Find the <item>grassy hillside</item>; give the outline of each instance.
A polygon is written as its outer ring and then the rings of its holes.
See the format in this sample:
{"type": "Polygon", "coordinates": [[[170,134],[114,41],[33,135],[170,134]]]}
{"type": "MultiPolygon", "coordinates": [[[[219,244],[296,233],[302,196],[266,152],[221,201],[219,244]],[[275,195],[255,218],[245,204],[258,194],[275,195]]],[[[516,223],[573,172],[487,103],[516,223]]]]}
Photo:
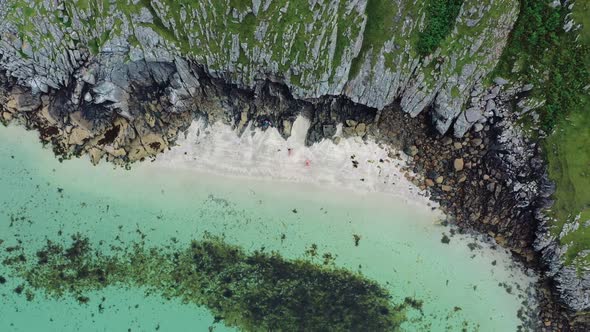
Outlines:
{"type": "MultiPolygon", "coordinates": [[[[556,219],[554,232],[561,231],[566,223],[575,222],[578,226],[577,230],[569,233],[561,239],[561,243],[569,245],[566,257],[566,263],[575,265],[579,270],[586,269],[590,267],[590,209],[590,92],[588,88],[590,82],[586,81],[586,89],[581,90],[579,96],[579,102],[556,126],[555,130],[546,143],[550,176],[557,182],[557,190],[555,196],[556,202],[552,212],[556,219]]],[[[583,46],[583,53],[582,62],[577,70],[587,75],[590,70],[590,0],[579,0],[574,4],[573,18],[584,25],[578,40],[583,46]]]]}
{"type": "Polygon", "coordinates": [[[555,203],[549,214],[555,218],[552,227],[553,234],[558,236],[568,224],[577,223],[579,229],[569,232],[560,242],[569,245],[566,255],[566,263],[575,265],[581,269],[590,267],[590,256],[586,251],[590,250],[590,222],[587,227],[584,223],[590,219],[590,100],[588,88],[590,84],[590,0],[577,0],[574,5],[572,15],[568,15],[570,10],[561,6],[554,8],[550,6],[552,0],[521,0],[521,12],[502,59],[495,74],[535,85],[535,89],[531,90],[531,97],[546,101],[544,105],[537,111],[540,116],[540,127],[549,133],[544,145],[549,166],[549,175],[556,184],[555,203]],[[566,32],[564,26],[571,16],[577,24],[583,24],[583,29],[566,32]]]}

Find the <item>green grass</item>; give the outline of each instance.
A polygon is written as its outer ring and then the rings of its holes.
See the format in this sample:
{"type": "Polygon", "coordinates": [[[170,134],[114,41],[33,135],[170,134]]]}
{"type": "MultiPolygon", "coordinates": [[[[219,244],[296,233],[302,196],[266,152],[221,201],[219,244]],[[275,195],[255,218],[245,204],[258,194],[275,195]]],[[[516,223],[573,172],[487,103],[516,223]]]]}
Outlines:
{"type": "MultiPolygon", "coordinates": [[[[578,23],[582,23],[583,27],[579,34],[578,44],[582,45],[576,49],[574,56],[567,57],[571,52],[559,52],[563,55],[563,66],[571,66],[571,72],[576,73],[585,81],[578,83],[574,78],[574,85],[567,81],[563,81],[564,99],[568,100],[567,92],[571,93],[576,99],[570,104],[571,108],[557,110],[565,114],[556,125],[554,133],[549,137],[546,143],[547,156],[550,176],[556,183],[555,203],[551,213],[555,219],[553,227],[554,234],[560,233],[566,223],[579,222],[579,228],[575,231],[569,233],[561,239],[561,243],[570,245],[565,255],[566,264],[571,264],[577,268],[579,272],[590,267],[590,256],[584,252],[590,249],[590,227],[585,227],[585,221],[590,221],[590,91],[583,89],[590,81],[590,0],[577,0],[574,6],[573,13],[574,19],[579,19],[578,23]]],[[[571,44],[565,43],[570,47],[576,47],[571,44]]],[[[576,36],[578,32],[569,35],[576,36]]]]}
{"type": "Polygon", "coordinates": [[[424,56],[428,55],[434,51],[444,39],[452,30],[455,25],[455,21],[463,3],[463,0],[429,0],[426,13],[425,29],[419,34],[419,38],[416,46],[418,53],[424,56]]]}
{"type": "Polygon", "coordinates": [[[576,0],[574,4],[573,15],[574,21],[583,25],[582,35],[581,33],[582,40],[586,45],[590,45],[590,0],[576,0]]]}
{"type": "MultiPolygon", "coordinates": [[[[549,137],[546,143],[547,157],[549,164],[549,175],[557,184],[555,196],[555,203],[552,209],[552,213],[555,218],[554,227],[555,232],[561,231],[566,222],[571,222],[580,215],[579,221],[581,224],[578,230],[567,235],[560,241],[564,244],[570,244],[566,256],[566,264],[572,263],[580,252],[590,249],[590,227],[584,227],[584,222],[590,220],[590,99],[586,97],[586,106],[571,113],[568,118],[557,125],[555,133],[549,137]]],[[[581,261],[577,261],[578,265],[590,266],[590,257],[581,261]]]]}

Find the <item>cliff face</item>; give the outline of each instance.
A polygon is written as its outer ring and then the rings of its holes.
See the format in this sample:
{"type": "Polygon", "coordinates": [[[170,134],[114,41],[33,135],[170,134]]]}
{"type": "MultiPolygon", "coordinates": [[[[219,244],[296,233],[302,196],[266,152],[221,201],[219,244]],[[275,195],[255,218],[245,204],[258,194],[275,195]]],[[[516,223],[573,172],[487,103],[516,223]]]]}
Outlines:
{"type": "MultiPolygon", "coordinates": [[[[433,1],[395,0],[96,0],[0,0],[0,107],[0,120],[7,121],[19,116],[40,130],[42,138],[53,143],[59,155],[89,154],[94,163],[102,159],[125,163],[160,154],[192,120],[196,113],[234,125],[240,131],[249,120],[260,126],[273,125],[288,137],[293,119],[302,112],[313,120],[307,143],[334,136],[336,125],[344,123],[344,134],[364,137],[378,128],[381,111],[399,107],[414,118],[427,108],[438,133],[451,132],[471,142],[473,154],[488,161],[489,171],[504,170],[493,176],[504,188],[484,182],[481,170],[460,203],[465,209],[466,223],[482,221],[478,208],[486,204],[473,203],[474,195],[490,201],[484,212],[497,217],[478,230],[500,234],[510,228],[522,232],[510,220],[528,219],[533,208],[543,208],[549,191],[541,177],[542,167],[537,148],[512,126],[510,106],[517,96],[529,91],[530,87],[512,87],[502,78],[490,77],[518,15],[519,0],[463,0],[450,29],[427,55],[419,51],[419,39],[431,29],[429,5],[433,1]],[[487,131],[499,130],[486,144],[487,131]],[[473,125],[474,138],[465,135],[473,125]],[[510,221],[499,221],[501,215],[510,221]]],[[[588,277],[562,265],[563,250],[545,233],[537,241],[538,250],[543,250],[564,301],[571,309],[581,310],[590,308],[588,277]]],[[[532,230],[527,223],[525,235],[516,238],[526,243],[532,230]]],[[[445,163],[436,160],[437,173],[448,169],[445,163]]],[[[386,129],[395,133],[396,117],[386,129]]],[[[450,143],[440,149],[452,150],[450,143]]]]}
{"type": "MultiPolygon", "coordinates": [[[[188,97],[198,86],[181,58],[190,59],[202,64],[211,75],[243,87],[254,87],[256,81],[267,79],[286,83],[296,98],[307,99],[328,95],[345,95],[353,101],[379,109],[399,99],[403,110],[415,116],[431,104],[435,110],[433,119],[439,132],[444,133],[452,127],[459,138],[475,123],[484,120],[486,108],[484,89],[479,82],[494,68],[518,14],[518,0],[464,0],[450,32],[430,55],[420,56],[416,47],[420,34],[428,29],[427,1],[419,2],[403,0],[303,0],[299,1],[267,0],[174,1],[170,0],[84,1],[2,0],[0,4],[0,56],[0,65],[23,84],[42,92],[74,85],[79,92],[90,86],[89,94],[73,96],[72,103],[79,104],[84,98],[98,105],[109,101],[124,114],[128,111],[126,101],[130,77],[120,67],[131,62],[173,63],[176,67],[178,87],[170,89],[171,99],[182,108],[182,99],[188,97]]],[[[158,80],[161,73],[151,73],[158,80]]]]}

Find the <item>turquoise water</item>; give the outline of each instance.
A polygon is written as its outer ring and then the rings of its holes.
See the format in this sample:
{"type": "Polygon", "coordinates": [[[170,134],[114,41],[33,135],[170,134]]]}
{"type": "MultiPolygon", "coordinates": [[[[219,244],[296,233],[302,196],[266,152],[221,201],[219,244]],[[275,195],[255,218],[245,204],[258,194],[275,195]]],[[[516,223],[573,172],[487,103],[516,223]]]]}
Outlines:
{"type": "MultiPolygon", "coordinates": [[[[469,236],[452,236],[449,244],[441,243],[442,233],[450,234],[450,229],[436,224],[438,216],[429,210],[405,205],[384,194],[359,194],[334,188],[222,177],[195,171],[165,169],[148,163],[133,166],[132,170],[116,169],[106,163],[95,167],[84,159],[58,162],[49,150],[41,147],[34,134],[14,127],[0,129],[0,230],[1,252],[21,241],[29,253],[43,246],[47,239],[65,243],[76,232],[89,236],[95,244],[125,246],[142,238],[149,244],[186,243],[207,233],[223,236],[228,243],[239,245],[249,251],[262,248],[279,251],[285,258],[304,258],[306,250],[313,244],[317,244],[320,255],[328,252],[336,255],[335,264],[361,273],[385,286],[397,303],[410,296],[424,301],[424,317],[416,313],[403,326],[406,331],[456,331],[465,328],[469,331],[515,331],[521,322],[517,315],[527,297],[531,280],[512,262],[507,254],[469,236]],[[355,246],[354,235],[360,236],[359,244],[355,246]]],[[[0,286],[0,331],[96,331],[127,330],[140,331],[206,330],[212,325],[215,331],[229,330],[222,322],[216,323],[207,309],[165,300],[155,295],[146,296],[142,290],[112,287],[88,295],[90,303],[82,305],[68,297],[48,299],[40,292],[30,301],[12,291],[23,281],[11,276],[11,271],[0,264],[0,276],[6,276],[7,282],[0,286]]]]}

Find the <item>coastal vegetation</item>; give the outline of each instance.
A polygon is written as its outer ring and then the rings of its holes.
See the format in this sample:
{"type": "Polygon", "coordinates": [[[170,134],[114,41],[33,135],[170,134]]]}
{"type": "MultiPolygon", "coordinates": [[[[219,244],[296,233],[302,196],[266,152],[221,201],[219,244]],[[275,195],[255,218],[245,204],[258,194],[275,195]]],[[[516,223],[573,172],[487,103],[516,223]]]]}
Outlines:
{"type": "Polygon", "coordinates": [[[590,219],[590,130],[590,100],[589,96],[590,73],[590,0],[579,0],[574,3],[572,11],[564,6],[552,6],[553,1],[521,0],[520,14],[495,75],[505,77],[517,82],[531,83],[535,86],[528,96],[545,102],[537,111],[540,117],[540,128],[546,132],[548,136],[544,142],[550,178],[556,183],[555,202],[550,212],[553,219],[552,231],[555,236],[561,234],[567,224],[577,223],[576,229],[568,232],[560,241],[569,245],[566,255],[566,264],[575,263],[579,269],[590,266],[590,257],[583,253],[590,249],[590,231],[584,222],[590,219]],[[564,28],[573,16],[574,24],[582,24],[582,28],[568,31],[564,28]]]}
{"type": "MultiPolygon", "coordinates": [[[[541,118],[542,127],[549,132],[571,112],[583,108],[586,101],[583,97],[587,92],[585,88],[590,82],[589,53],[589,44],[579,42],[579,31],[568,32],[564,30],[570,10],[561,6],[554,7],[550,6],[552,1],[521,0],[520,15],[511,34],[509,42],[496,71],[497,75],[512,78],[516,81],[531,83],[537,88],[532,91],[533,95],[545,101],[544,106],[539,109],[541,118]]],[[[580,0],[574,6],[581,6],[586,1],[580,0]]],[[[582,31],[582,35],[587,35],[587,32],[582,31]]]]}
{"type": "Polygon", "coordinates": [[[455,25],[455,21],[463,3],[463,0],[429,0],[428,2],[426,19],[424,31],[420,32],[418,41],[416,46],[418,53],[424,56],[430,54],[438,47],[441,42],[452,30],[455,25]]]}
{"type": "Polygon", "coordinates": [[[161,247],[148,248],[142,243],[136,243],[125,249],[118,249],[109,255],[98,248],[94,248],[88,238],[76,234],[68,247],[50,241],[32,257],[27,257],[21,252],[15,251],[13,257],[5,259],[3,263],[12,267],[27,282],[20,289],[31,295],[31,289],[44,292],[52,297],[72,296],[82,303],[90,301],[87,295],[91,292],[110,286],[140,288],[168,299],[178,298],[183,302],[207,307],[217,317],[227,325],[250,331],[292,331],[296,330],[315,331],[396,331],[405,319],[405,309],[420,309],[420,301],[412,299],[398,305],[393,304],[390,295],[383,287],[359,274],[329,265],[318,265],[306,260],[286,260],[277,253],[267,253],[260,251],[246,253],[243,249],[226,243],[219,238],[208,235],[204,239],[190,243],[187,248],[161,247]]]}

